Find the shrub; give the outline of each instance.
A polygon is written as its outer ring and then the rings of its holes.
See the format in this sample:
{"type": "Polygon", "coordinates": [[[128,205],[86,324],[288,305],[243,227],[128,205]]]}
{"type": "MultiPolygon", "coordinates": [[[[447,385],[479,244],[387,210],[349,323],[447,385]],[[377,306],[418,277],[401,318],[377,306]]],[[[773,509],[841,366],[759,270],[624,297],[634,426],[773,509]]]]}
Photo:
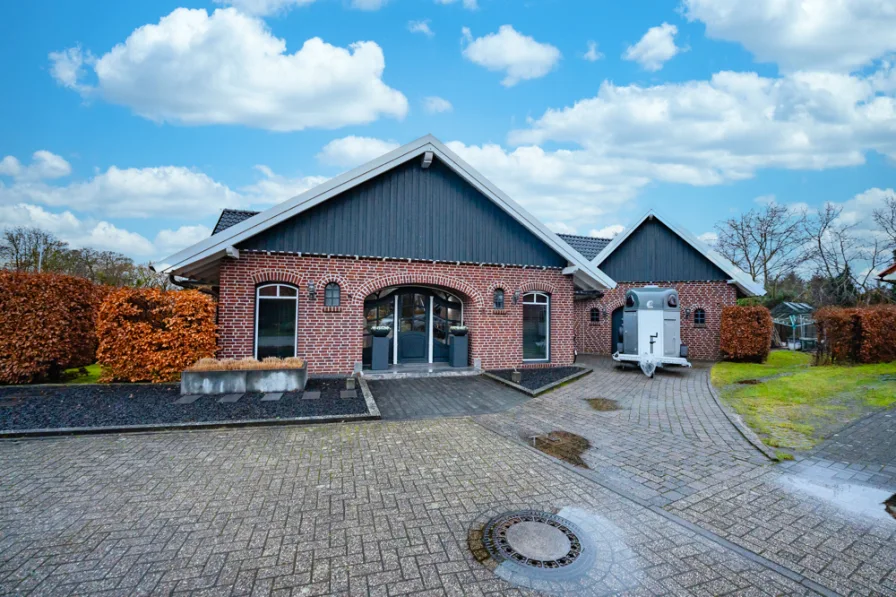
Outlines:
{"type": "Polygon", "coordinates": [[[757,306],[734,306],[724,308],[721,317],[721,329],[720,350],[724,360],[755,362],[760,363],[765,361],[770,351],[773,331],[773,321],[768,308],[757,306]]]}
{"type": "Polygon", "coordinates": [[[86,366],[94,362],[97,343],[95,328],[97,308],[105,289],[97,286],[85,279],[59,274],[0,271],[0,383],[28,383],[47,380],[58,380],[66,368],[86,366]]]}
{"type": "Polygon", "coordinates": [[[872,307],[852,308],[836,308],[832,307],[820,309],[815,313],[819,343],[818,361],[873,363],[896,361],[896,305],[881,305],[872,307]]]}
{"type": "Polygon", "coordinates": [[[178,380],[182,371],[200,359],[213,356],[216,350],[215,303],[210,297],[196,291],[166,291],[155,289],[120,288],[110,293],[100,307],[97,323],[97,335],[99,339],[98,359],[104,369],[103,381],[140,381],[165,382],[178,380]]]}

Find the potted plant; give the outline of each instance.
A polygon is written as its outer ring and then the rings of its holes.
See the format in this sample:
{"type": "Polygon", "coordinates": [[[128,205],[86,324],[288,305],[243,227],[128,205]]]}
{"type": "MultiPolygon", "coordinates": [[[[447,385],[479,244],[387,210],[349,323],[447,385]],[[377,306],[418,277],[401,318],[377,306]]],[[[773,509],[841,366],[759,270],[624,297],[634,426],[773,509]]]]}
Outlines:
{"type": "Polygon", "coordinates": [[[450,336],[449,353],[449,362],[452,367],[467,367],[469,359],[468,357],[469,345],[468,328],[465,326],[451,326],[449,329],[450,336]]]}
{"type": "Polygon", "coordinates": [[[389,358],[390,338],[387,337],[391,331],[390,326],[371,326],[370,332],[373,337],[371,357],[371,370],[384,370],[388,369],[389,363],[389,358]]]}

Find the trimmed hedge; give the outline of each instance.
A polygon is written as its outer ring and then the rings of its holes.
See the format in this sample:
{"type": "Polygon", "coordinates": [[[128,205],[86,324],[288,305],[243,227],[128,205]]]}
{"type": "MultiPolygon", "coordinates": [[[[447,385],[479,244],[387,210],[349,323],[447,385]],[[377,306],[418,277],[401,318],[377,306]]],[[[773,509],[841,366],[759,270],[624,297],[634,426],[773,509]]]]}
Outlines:
{"type": "Polygon", "coordinates": [[[767,308],[758,306],[733,306],[723,308],[721,318],[721,327],[720,350],[723,359],[732,361],[763,362],[767,359],[771,346],[773,332],[773,322],[770,312],[767,308]]]}
{"type": "Polygon", "coordinates": [[[896,360],[896,305],[882,305],[877,306],[856,308],[837,308],[831,307],[819,309],[814,315],[817,326],[819,345],[819,361],[871,363],[889,362],[896,360]]]}
{"type": "Polygon", "coordinates": [[[97,355],[104,371],[101,381],[158,382],[178,381],[182,371],[202,358],[213,357],[216,349],[215,304],[210,297],[197,291],[166,291],[155,289],[121,288],[110,293],[100,307],[97,325],[99,344],[97,355]]]}
{"type": "Polygon", "coordinates": [[[97,343],[95,324],[98,306],[106,289],[85,279],[61,274],[0,271],[0,383],[16,384],[59,380],[64,369],[85,366],[94,362],[97,343]]]}

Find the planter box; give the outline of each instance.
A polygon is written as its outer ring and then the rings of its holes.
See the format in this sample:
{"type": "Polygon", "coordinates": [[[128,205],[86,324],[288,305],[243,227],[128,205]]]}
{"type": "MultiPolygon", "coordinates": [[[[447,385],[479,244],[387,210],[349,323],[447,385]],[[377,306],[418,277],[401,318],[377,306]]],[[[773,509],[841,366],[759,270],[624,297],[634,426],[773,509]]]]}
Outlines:
{"type": "Polygon", "coordinates": [[[266,393],[275,392],[298,391],[304,390],[307,380],[307,363],[300,369],[245,370],[227,371],[183,371],[181,379],[181,395],[204,394],[232,394],[250,392],[261,392],[266,393]]]}
{"type": "Polygon", "coordinates": [[[390,338],[383,336],[374,336],[372,344],[371,369],[374,370],[386,370],[389,366],[388,362],[389,358],[390,338]]]}
{"type": "Polygon", "coordinates": [[[452,367],[468,367],[468,344],[469,338],[466,334],[462,335],[456,335],[452,334],[450,337],[449,354],[449,362],[452,367]]]}

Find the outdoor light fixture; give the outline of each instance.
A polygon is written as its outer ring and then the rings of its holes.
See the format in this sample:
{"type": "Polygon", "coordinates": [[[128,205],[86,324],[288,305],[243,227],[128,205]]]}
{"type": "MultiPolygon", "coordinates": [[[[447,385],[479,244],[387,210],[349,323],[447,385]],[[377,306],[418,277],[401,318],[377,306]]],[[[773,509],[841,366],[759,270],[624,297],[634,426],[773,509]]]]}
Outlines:
{"type": "Polygon", "coordinates": [[[316,291],[317,293],[316,287],[314,282],[313,281],[308,283],[308,290],[309,300],[313,301],[316,297],[316,291]]]}
{"type": "Polygon", "coordinates": [[[518,290],[514,292],[513,297],[513,303],[517,305],[520,299],[520,290],[519,292],[518,290]]]}
{"type": "Polygon", "coordinates": [[[689,319],[691,311],[691,309],[692,308],[689,307],[685,308],[684,317],[685,319],[689,319]]]}

